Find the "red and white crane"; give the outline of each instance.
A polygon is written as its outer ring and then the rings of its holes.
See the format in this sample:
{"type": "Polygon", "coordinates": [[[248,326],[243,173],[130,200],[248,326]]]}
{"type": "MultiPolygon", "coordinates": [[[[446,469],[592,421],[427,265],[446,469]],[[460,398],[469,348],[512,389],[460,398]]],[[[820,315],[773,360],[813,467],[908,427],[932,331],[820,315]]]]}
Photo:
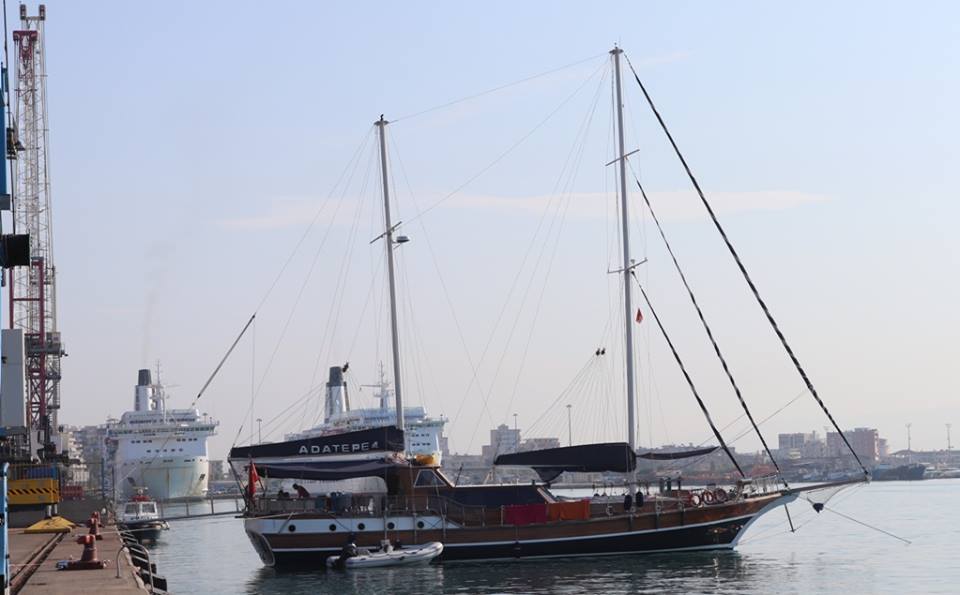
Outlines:
{"type": "Polygon", "coordinates": [[[49,163],[49,131],[46,94],[45,41],[45,6],[40,4],[37,16],[28,16],[26,6],[20,5],[20,29],[13,32],[15,80],[14,110],[16,162],[13,168],[13,233],[30,235],[30,266],[9,269],[9,328],[22,329],[25,349],[27,423],[30,434],[31,452],[45,458],[56,454],[58,429],[57,414],[60,404],[61,359],[65,354],[57,326],[56,269],[54,261],[49,163]]]}

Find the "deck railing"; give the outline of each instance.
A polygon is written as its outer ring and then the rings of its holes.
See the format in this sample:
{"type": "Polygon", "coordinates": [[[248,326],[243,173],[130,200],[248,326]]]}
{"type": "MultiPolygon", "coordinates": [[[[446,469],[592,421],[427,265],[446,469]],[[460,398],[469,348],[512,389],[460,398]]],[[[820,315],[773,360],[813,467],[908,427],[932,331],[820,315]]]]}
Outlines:
{"type": "MultiPolygon", "coordinates": [[[[483,506],[463,504],[445,496],[420,494],[407,496],[389,496],[382,494],[334,494],[304,498],[283,498],[260,496],[255,500],[256,514],[284,514],[301,512],[328,515],[332,518],[340,516],[363,517],[379,517],[417,515],[435,515],[463,527],[506,526],[505,506],[483,506]]],[[[768,493],[776,488],[775,477],[745,481],[728,491],[712,486],[666,490],[662,493],[654,493],[645,497],[641,508],[633,507],[627,510],[622,499],[610,497],[592,498],[590,506],[590,518],[601,518],[633,514],[654,514],[687,513],[693,510],[740,500],[752,496],[768,493]]]]}

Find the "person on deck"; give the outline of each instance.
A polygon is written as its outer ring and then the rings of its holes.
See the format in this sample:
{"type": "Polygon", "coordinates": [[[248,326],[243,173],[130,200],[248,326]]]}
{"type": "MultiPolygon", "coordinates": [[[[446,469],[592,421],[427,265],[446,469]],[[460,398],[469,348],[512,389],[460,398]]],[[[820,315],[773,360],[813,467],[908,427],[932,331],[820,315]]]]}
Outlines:
{"type": "Polygon", "coordinates": [[[301,485],[294,483],[292,486],[297,493],[299,500],[305,500],[310,498],[310,493],[301,485]]]}

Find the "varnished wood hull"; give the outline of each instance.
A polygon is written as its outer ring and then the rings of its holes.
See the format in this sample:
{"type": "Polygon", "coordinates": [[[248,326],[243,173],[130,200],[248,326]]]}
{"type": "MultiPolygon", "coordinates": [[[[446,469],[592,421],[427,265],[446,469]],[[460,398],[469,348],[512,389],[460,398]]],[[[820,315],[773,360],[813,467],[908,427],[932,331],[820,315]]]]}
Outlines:
{"type": "Polygon", "coordinates": [[[728,504],[655,514],[626,515],[520,526],[496,526],[416,530],[323,531],[331,519],[307,515],[292,518],[285,524],[268,531],[254,519],[247,520],[248,534],[266,564],[280,566],[315,566],[323,563],[328,556],[337,554],[351,537],[359,546],[375,546],[385,535],[394,541],[410,544],[439,541],[445,545],[440,560],[445,562],[654,553],[658,552],[733,548],[747,527],[763,513],[793,499],[794,495],[772,495],[728,504]],[[294,532],[289,531],[290,523],[296,523],[294,532]]]}

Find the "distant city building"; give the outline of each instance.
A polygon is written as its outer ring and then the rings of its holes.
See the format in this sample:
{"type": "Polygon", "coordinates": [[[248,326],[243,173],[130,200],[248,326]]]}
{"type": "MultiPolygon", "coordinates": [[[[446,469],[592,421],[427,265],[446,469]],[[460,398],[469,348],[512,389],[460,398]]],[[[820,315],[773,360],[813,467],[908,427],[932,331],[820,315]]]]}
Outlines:
{"type": "Polygon", "coordinates": [[[489,465],[499,454],[506,454],[518,452],[520,448],[520,430],[510,428],[504,424],[500,424],[497,428],[490,431],[490,444],[482,446],[482,457],[489,465]]]}
{"type": "Polygon", "coordinates": [[[815,431],[808,433],[784,433],[778,435],[778,450],[781,455],[789,459],[802,459],[819,458],[824,456],[825,444],[815,431]]]}
{"type": "MultiPolygon", "coordinates": [[[[863,463],[876,463],[880,456],[880,441],[877,429],[867,428],[856,428],[845,432],[846,437],[854,451],[863,463]]],[[[835,432],[828,432],[827,437],[827,456],[840,457],[848,454],[849,450],[839,434],[835,432]]]]}
{"type": "Polygon", "coordinates": [[[559,438],[551,437],[546,438],[529,438],[521,442],[519,449],[521,451],[527,451],[557,448],[562,447],[559,438]]]}
{"type": "Polygon", "coordinates": [[[810,433],[783,433],[778,435],[778,446],[779,450],[784,451],[795,449],[799,450],[803,448],[804,444],[816,440],[816,432],[810,433]]]}
{"type": "Polygon", "coordinates": [[[66,426],[61,433],[57,437],[60,443],[60,450],[68,456],[70,463],[64,471],[65,475],[65,480],[69,483],[82,486],[86,485],[89,480],[89,469],[83,457],[83,451],[82,446],[78,439],[78,433],[80,429],[72,426],[66,426]]]}
{"type": "Polygon", "coordinates": [[[439,442],[441,455],[441,459],[444,459],[450,455],[449,448],[449,437],[441,435],[439,438],[439,442]]]}
{"type": "Polygon", "coordinates": [[[209,468],[210,480],[218,480],[227,479],[225,469],[225,462],[222,460],[208,460],[209,468]]]}

